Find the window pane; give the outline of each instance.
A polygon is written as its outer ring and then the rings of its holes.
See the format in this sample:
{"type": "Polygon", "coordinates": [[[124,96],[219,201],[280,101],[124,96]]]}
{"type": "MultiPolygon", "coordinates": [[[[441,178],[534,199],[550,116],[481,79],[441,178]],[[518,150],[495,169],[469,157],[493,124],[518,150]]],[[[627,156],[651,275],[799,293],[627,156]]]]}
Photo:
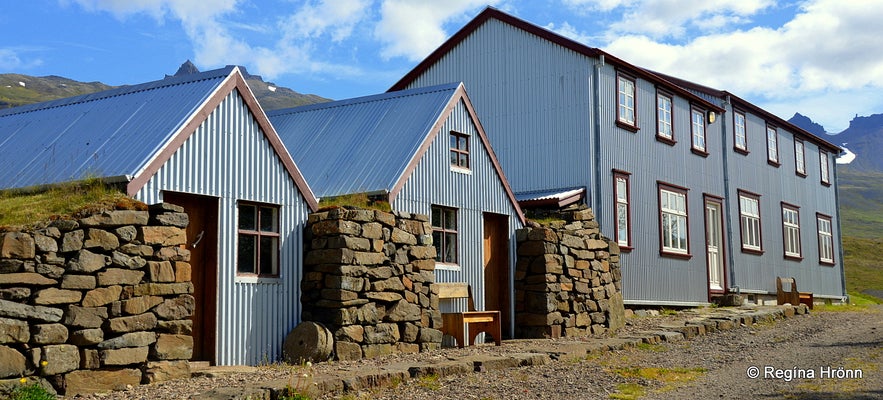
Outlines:
{"type": "Polygon", "coordinates": [[[450,140],[450,148],[452,149],[456,149],[457,147],[457,136],[452,134],[449,136],[450,140]]]}
{"type": "MultiPolygon", "coordinates": [[[[431,225],[434,227],[442,227],[442,211],[440,208],[436,207],[432,207],[431,210],[431,225]]],[[[435,241],[436,245],[441,242],[439,241],[435,241]]]]}
{"type": "Polygon", "coordinates": [[[250,230],[256,230],[256,218],[257,208],[252,205],[238,205],[239,215],[239,229],[250,230]]]}
{"type": "Polygon", "coordinates": [[[278,273],[277,265],[278,247],[278,237],[271,237],[265,236],[260,238],[260,274],[271,275],[277,275],[278,273]]]}
{"type": "Polygon", "coordinates": [[[442,234],[440,231],[433,231],[432,235],[433,239],[433,243],[436,247],[436,256],[435,258],[436,262],[441,262],[444,249],[443,247],[442,234]]]}
{"type": "Polygon", "coordinates": [[[260,230],[266,232],[278,232],[277,223],[277,209],[270,207],[260,207],[260,230]]]}
{"type": "Polygon", "coordinates": [[[457,230],[457,218],[456,211],[451,209],[444,209],[444,228],[450,230],[457,230]]]}
{"type": "Polygon", "coordinates": [[[459,166],[465,168],[469,168],[468,154],[459,153],[459,166]]]}
{"type": "Polygon", "coordinates": [[[458,136],[459,141],[458,145],[458,149],[465,151],[468,151],[468,138],[464,136],[458,136]]]}
{"type": "Polygon", "coordinates": [[[240,234],[238,237],[238,258],[237,271],[240,273],[257,273],[255,262],[256,257],[255,250],[256,241],[255,240],[255,236],[240,234]]]}
{"type": "Polygon", "coordinates": [[[452,233],[445,233],[445,244],[444,249],[445,253],[444,262],[451,263],[457,263],[457,235],[452,233]]]}

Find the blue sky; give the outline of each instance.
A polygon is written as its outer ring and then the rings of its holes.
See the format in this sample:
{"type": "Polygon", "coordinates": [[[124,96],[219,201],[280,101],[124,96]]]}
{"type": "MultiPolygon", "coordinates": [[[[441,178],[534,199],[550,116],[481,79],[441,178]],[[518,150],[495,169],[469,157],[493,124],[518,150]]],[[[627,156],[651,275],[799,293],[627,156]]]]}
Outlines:
{"type": "Polygon", "coordinates": [[[829,132],[841,132],[855,115],[883,114],[883,0],[816,0],[804,1],[722,0],[254,0],[14,0],[0,6],[0,71],[35,75],[58,75],[82,81],[99,81],[114,85],[139,83],[159,79],[190,58],[202,71],[235,63],[281,86],[338,100],[382,92],[483,9],[489,5],[643,67],[729,91],[788,120],[797,111],[824,125],[829,132]]]}

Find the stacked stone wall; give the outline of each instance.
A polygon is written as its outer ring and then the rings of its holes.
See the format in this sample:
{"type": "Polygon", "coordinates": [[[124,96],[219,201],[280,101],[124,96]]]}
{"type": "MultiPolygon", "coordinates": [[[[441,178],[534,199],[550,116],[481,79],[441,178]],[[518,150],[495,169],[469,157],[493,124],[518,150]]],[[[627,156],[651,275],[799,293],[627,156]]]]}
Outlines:
{"type": "Polygon", "coordinates": [[[435,248],[432,243],[432,230],[427,216],[397,212],[390,213],[374,210],[335,208],[331,210],[310,214],[306,228],[304,270],[302,285],[302,320],[321,323],[334,334],[334,357],[339,360],[354,360],[396,353],[412,353],[439,348],[441,343],[441,315],[438,309],[438,294],[434,286],[435,248]]]}
{"type": "Polygon", "coordinates": [[[546,216],[557,219],[545,226],[526,227],[517,231],[518,253],[515,275],[516,305],[515,316],[516,338],[575,337],[601,334],[622,327],[624,320],[624,309],[621,291],[621,273],[619,263],[619,247],[615,242],[602,236],[591,209],[583,207],[572,210],[553,213],[546,216]]]}
{"type": "Polygon", "coordinates": [[[77,220],[57,220],[32,230],[0,233],[0,393],[23,383],[36,383],[68,396],[190,376],[189,363],[193,345],[190,316],[195,305],[188,250],[184,248],[188,218],[181,207],[159,203],[146,210],[116,210],[99,212],[77,220]]]}

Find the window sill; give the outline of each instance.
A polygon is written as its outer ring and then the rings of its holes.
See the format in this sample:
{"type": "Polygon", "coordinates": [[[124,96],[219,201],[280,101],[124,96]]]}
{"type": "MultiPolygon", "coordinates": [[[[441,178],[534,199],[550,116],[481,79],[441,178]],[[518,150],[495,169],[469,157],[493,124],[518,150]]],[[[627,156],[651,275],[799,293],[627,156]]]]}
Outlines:
{"type": "Polygon", "coordinates": [[[471,169],[454,166],[452,165],[450,170],[453,172],[467,175],[471,175],[472,173],[471,169]]]}
{"type": "Polygon", "coordinates": [[[680,259],[689,260],[693,257],[693,255],[688,253],[676,253],[663,250],[660,251],[660,256],[664,257],[680,259]]]}
{"type": "Polygon", "coordinates": [[[822,183],[820,184],[826,187],[830,187],[831,185],[831,183],[829,182],[823,182],[825,181],[819,183],[822,183]]]}
{"type": "Polygon", "coordinates": [[[673,146],[678,142],[672,138],[668,138],[663,136],[657,135],[656,138],[657,141],[670,146],[673,146]]]}
{"type": "Polygon", "coordinates": [[[777,161],[768,159],[767,162],[770,165],[776,168],[779,168],[781,164],[777,161]]]}
{"type": "Polygon", "coordinates": [[[693,147],[692,149],[691,147],[691,152],[704,158],[706,158],[710,155],[709,154],[707,151],[693,147]]]}
{"type": "Polygon", "coordinates": [[[836,266],[836,263],[832,261],[831,262],[827,261],[819,261],[819,264],[823,266],[830,267],[836,266]]]}
{"type": "Polygon", "coordinates": [[[743,248],[741,249],[742,253],[757,255],[763,255],[765,251],[761,250],[745,248],[743,248]]]}
{"type": "Polygon", "coordinates": [[[796,261],[801,262],[804,258],[801,256],[789,255],[785,255],[784,258],[786,260],[796,261]]]}
{"type": "Polygon", "coordinates": [[[635,249],[631,246],[625,246],[620,244],[619,246],[620,252],[623,252],[628,253],[635,249]]]}
{"type": "Polygon", "coordinates": [[[746,149],[744,149],[739,147],[735,147],[733,148],[734,152],[744,155],[747,155],[751,153],[746,149]]]}
{"type": "Polygon", "coordinates": [[[807,175],[806,173],[802,173],[802,172],[797,171],[795,172],[798,177],[805,178],[807,177],[807,175]]]}
{"type": "Polygon", "coordinates": [[[459,271],[461,271],[461,266],[458,264],[436,262],[435,265],[435,269],[438,270],[459,271]]]}
{"type": "Polygon", "coordinates": [[[617,120],[616,122],[616,126],[629,131],[633,133],[637,133],[640,129],[635,125],[634,125],[624,122],[617,120]]]}
{"type": "Polygon", "coordinates": [[[234,281],[237,283],[265,284],[277,284],[281,283],[281,278],[278,276],[268,276],[246,275],[237,275],[234,281]]]}

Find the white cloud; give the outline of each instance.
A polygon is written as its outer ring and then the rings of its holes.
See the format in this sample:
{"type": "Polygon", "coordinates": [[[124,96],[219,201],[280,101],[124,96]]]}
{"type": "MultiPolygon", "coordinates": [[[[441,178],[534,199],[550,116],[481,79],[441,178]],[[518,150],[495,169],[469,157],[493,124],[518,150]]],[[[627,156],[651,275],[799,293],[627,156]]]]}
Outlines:
{"type": "Polygon", "coordinates": [[[657,38],[672,37],[676,38],[683,37],[689,29],[693,28],[705,31],[713,30],[728,26],[727,23],[738,23],[745,22],[747,18],[775,4],[772,0],[662,0],[652,1],[646,0],[629,4],[623,12],[623,19],[611,26],[611,33],[624,32],[644,34],[657,38]]]}
{"type": "Polygon", "coordinates": [[[350,65],[341,65],[315,60],[313,52],[313,39],[328,33],[333,41],[343,40],[350,35],[354,27],[364,16],[364,12],[370,5],[370,0],[352,0],[308,2],[292,15],[279,17],[277,26],[258,26],[252,21],[243,22],[237,20],[241,0],[70,0],[93,12],[106,11],[121,19],[137,14],[148,14],[160,23],[171,21],[180,23],[193,47],[195,63],[203,67],[217,67],[230,64],[247,65],[250,71],[272,79],[284,74],[307,73],[337,74],[351,76],[360,74],[359,69],[350,65]],[[272,36],[276,32],[277,38],[271,46],[255,46],[230,31],[231,27],[272,36]]]}
{"type": "Polygon", "coordinates": [[[333,41],[339,42],[350,36],[355,26],[370,14],[371,0],[324,0],[316,4],[308,1],[297,12],[286,19],[282,26],[288,38],[303,37],[316,37],[328,33],[333,41]]]}
{"type": "Polygon", "coordinates": [[[18,71],[25,70],[42,65],[43,61],[39,58],[27,59],[22,59],[22,53],[27,53],[29,50],[17,48],[0,48],[0,71],[18,71]]]}
{"type": "Polygon", "coordinates": [[[413,61],[422,59],[446,40],[449,35],[444,28],[445,24],[454,21],[464,20],[472,17],[474,12],[481,6],[497,4],[497,0],[488,1],[484,0],[458,0],[417,2],[406,0],[383,0],[381,6],[381,18],[374,31],[375,38],[382,43],[381,56],[385,59],[396,57],[404,57],[413,61]]]}

